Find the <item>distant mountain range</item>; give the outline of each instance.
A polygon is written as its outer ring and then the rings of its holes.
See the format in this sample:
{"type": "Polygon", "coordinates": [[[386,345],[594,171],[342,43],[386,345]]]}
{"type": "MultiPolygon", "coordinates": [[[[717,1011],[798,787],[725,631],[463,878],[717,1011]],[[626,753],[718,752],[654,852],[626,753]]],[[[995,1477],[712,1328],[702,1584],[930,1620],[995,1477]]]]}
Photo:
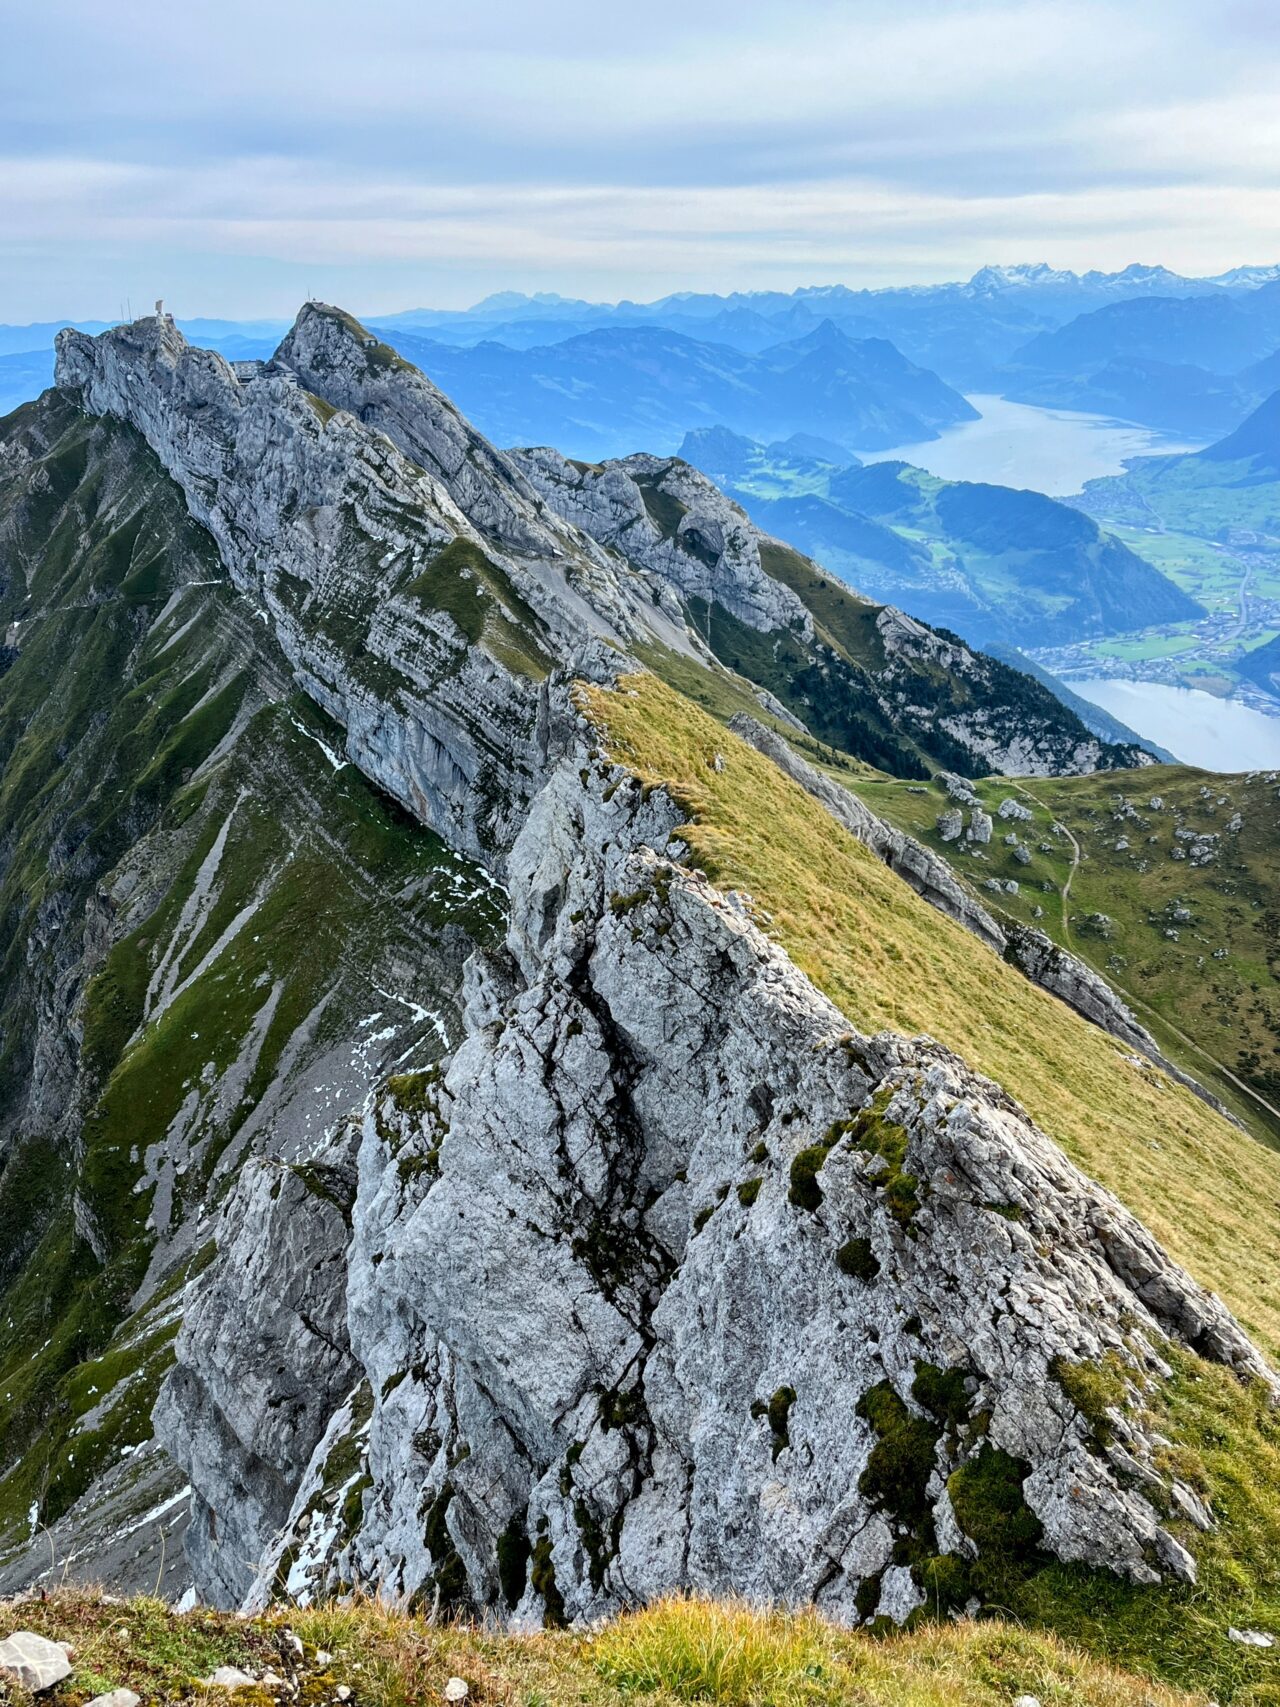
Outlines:
{"type": "Polygon", "coordinates": [[[884,339],[854,339],[827,320],[804,336],[752,354],[654,326],[604,329],[522,351],[492,341],[465,348],[443,344],[406,330],[387,331],[388,339],[403,356],[427,372],[486,435],[506,445],[556,443],[575,456],[597,460],[642,449],[669,455],[688,429],[721,421],[744,433],[771,438],[802,432],[828,436],[840,445],[871,449],[937,436],[939,429],[978,417],[970,403],[933,373],[913,365],[884,339]]]}
{"type": "MultiPolygon", "coordinates": [[[[415,309],[369,321],[392,346],[431,374],[489,436],[504,444],[554,443],[589,461],[642,450],[669,454],[687,432],[720,424],[767,444],[802,433],[828,440],[843,465],[857,452],[926,441],[974,415],[963,392],[996,392],[1021,402],[1109,415],[1201,442],[1228,433],[1280,385],[1280,266],[1242,267],[1208,278],[1187,278],[1161,267],[1133,265],[1115,273],[1066,271],[1042,264],[984,267],[965,282],[866,290],[831,284],[785,292],[679,293],[651,302],[594,303],[550,294],[499,293],[464,311],[415,309]]],[[[0,327],[0,415],[40,393],[52,379],[52,339],[59,321],[0,327]]],[[[195,319],[178,322],[187,335],[233,360],[268,357],[284,331],[284,322],[195,319]]],[[[79,329],[97,333],[106,322],[79,322],[79,329]]]]}
{"type": "Polygon", "coordinates": [[[1044,646],[1126,632],[1203,615],[1203,610],[1160,571],[1081,512],[1038,493],[978,483],[944,481],[899,461],[844,467],[796,455],[789,447],[753,445],[721,429],[687,436],[680,453],[742,501],[753,519],[829,565],[875,598],[893,599],[932,623],[947,625],[975,645],[1044,646]]]}
{"type": "Polygon", "coordinates": [[[1280,280],[1256,288],[1194,296],[1140,298],[1113,303],[1036,336],[1013,355],[998,385],[1003,394],[1018,401],[1112,414],[1164,429],[1200,435],[1227,431],[1280,384],[1280,280]]]}
{"type": "Polygon", "coordinates": [[[1034,336],[1104,306],[1124,300],[1209,295],[1229,300],[1280,277],[1279,266],[1243,267],[1209,278],[1189,279],[1161,267],[1133,265],[1114,273],[1091,271],[1081,274],[1040,264],[984,267],[967,281],[857,291],[842,285],[803,287],[793,292],[677,293],[650,303],[601,304],[549,295],[531,297],[512,292],[498,294],[465,311],[415,310],[371,321],[394,343],[398,332],[410,331],[443,342],[471,344],[487,338],[521,349],[551,343],[590,330],[622,326],[655,325],[753,353],[793,338],[829,319],[851,338],[884,337],[915,363],[936,371],[950,384],[964,390],[993,389],[992,375],[1034,336]]]}

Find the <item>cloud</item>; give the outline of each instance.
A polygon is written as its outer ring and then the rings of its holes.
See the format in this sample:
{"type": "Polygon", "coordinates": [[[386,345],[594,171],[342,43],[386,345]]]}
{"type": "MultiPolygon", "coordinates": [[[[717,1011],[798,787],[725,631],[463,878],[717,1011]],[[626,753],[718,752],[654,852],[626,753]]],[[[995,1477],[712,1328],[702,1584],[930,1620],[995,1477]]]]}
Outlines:
{"type": "Polygon", "coordinates": [[[795,0],[791,5],[654,0],[641,11],[551,0],[538,7],[480,0],[467,9],[374,0],[361,12],[323,0],[202,0],[184,12],[137,0],[111,10],[84,0],[51,0],[11,22],[0,80],[0,318],[109,311],[122,293],[177,295],[189,312],[286,312],[306,284],[374,311],[427,300],[450,304],[504,286],[635,296],[678,287],[745,287],[837,278],[874,283],[967,271],[989,259],[1045,258],[1063,265],[1116,265],[1140,257],[1199,271],[1269,256],[1280,185],[1280,33],[1262,5],[1133,0],[795,0]]]}

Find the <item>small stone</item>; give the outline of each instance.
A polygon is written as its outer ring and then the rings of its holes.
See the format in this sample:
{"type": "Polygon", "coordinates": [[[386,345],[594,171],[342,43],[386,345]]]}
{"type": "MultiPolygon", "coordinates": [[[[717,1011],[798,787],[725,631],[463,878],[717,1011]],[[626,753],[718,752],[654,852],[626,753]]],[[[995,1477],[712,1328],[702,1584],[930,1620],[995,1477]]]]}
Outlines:
{"type": "Polygon", "coordinates": [[[1207,1532],[1216,1527],[1211,1511],[1201,1497],[1185,1484],[1176,1480],[1171,1483],[1169,1490],[1170,1501],[1178,1512],[1202,1531],[1207,1532]]]}
{"type": "Polygon", "coordinates": [[[207,1677],[201,1680],[206,1687],[215,1687],[231,1690],[236,1690],[256,1686],[257,1680],[251,1675],[236,1666],[225,1665],[217,1668],[207,1677]]]}
{"type": "Polygon", "coordinates": [[[1020,1696],[1014,1699],[1013,1707],[1041,1707],[1039,1699],[1034,1696],[1028,1694],[1020,1696]]]}
{"type": "Polygon", "coordinates": [[[1229,1639],[1241,1645],[1258,1648],[1271,1648],[1275,1643],[1275,1638],[1266,1633],[1250,1629],[1240,1629],[1231,1625],[1227,1633],[1229,1639]]]}
{"type": "Polygon", "coordinates": [[[348,1686],[344,1685],[339,1685],[335,1691],[336,1698],[341,1702],[345,1702],[349,1700],[352,1692],[348,1686]]]}
{"type": "Polygon", "coordinates": [[[332,1655],[328,1651],[322,1650],[317,1650],[315,1657],[315,1661],[317,1665],[323,1668],[329,1666],[332,1661],[332,1655]]]}
{"type": "Polygon", "coordinates": [[[0,1644],[0,1672],[10,1673],[24,1689],[33,1694],[48,1690],[71,1674],[72,1669],[67,1648],[31,1632],[18,1631],[0,1644]]]}
{"type": "Polygon", "coordinates": [[[465,1680],[457,1676],[451,1676],[446,1684],[443,1693],[446,1701],[459,1702],[467,1699],[469,1692],[469,1687],[465,1680]]]}
{"type": "Polygon", "coordinates": [[[107,1693],[98,1696],[88,1703],[88,1707],[140,1707],[141,1697],[128,1688],[118,1688],[107,1693]]]}

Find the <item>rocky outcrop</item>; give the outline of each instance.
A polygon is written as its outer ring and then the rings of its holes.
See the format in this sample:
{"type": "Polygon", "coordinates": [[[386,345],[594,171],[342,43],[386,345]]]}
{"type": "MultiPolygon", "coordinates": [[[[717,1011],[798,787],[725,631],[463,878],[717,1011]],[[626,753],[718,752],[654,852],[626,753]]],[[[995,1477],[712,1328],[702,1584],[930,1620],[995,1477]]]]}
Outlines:
{"type": "MultiPolygon", "coordinates": [[[[357,1581],[442,1606],[488,1606],[521,1625],[584,1619],[673,1588],[816,1602],[845,1619],[909,1614],[942,1554],[962,1579],[983,1538],[982,1490],[998,1482],[1029,1548],[1145,1580],[1194,1578],[1195,1564],[1148,1495],[1168,1482],[1150,1417],[1122,1402],[1106,1441],[1071,1397],[1071,1369],[1106,1364],[1135,1400],[1159,1376],[1166,1337],[1266,1381],[1272,1378],[1225,1308],[1176,1267],[1118,1201],[1084,1177],[1001,1091],[929,1039],[860,1035],[754,924],[749,899],[720,893],[681,861],[678,808],[597,755],[598,738],[561,704],[554,731],[562,757],[533,805],[509,860],[511,911],[505,954],[470,965],[467,1037],[442,1072],[395,1083],[364,1122],[346,1282],[351,1345],[373,1401],[352,1480],[360,1521],[310,1552],[307,1583],[294,1569],[313,1522],[296,1497],[284,1531],[257,1530],[258,1589],[285,1565],[295,1593],[357,1581]]],[[[212,1321],[186,1332],[164,1422],[166,1439],[218,1427],[182,1402],[184,1369],[210,1361],[212,1321]]],[[[219,1264],[236,1270],[264,1238],[263,1212],[240,1215],[219,1264]]],[[[305,1474],[313,1491],[337,1479],[324,1462],[353,1439],[349,1407],[305,1474]]]]}
{"type": "Polygon", "coordinates": [[[178,1364],[161,1392],[154,1419],[156,1431],[194,1488],[185,1548],[201,1593],[215,1604],[239,1604],[253,1583],[265,1539],[275,1535],[287,1518],[300,1475],[327,1429],[332,1413],[358,1377],[346,1324],[346,1253],[356,1182],[354,1133],[349,1127],[309,1162],[290,1166],[258,1158],[247,1163],[219,1220],[216,1237],[225,1254],[187,1307],[177,1348],[178,1364]]]}
{"type": "Polygon", "coordinates": [[[705,476],[680,459],[638,455],[600,464],[583,464],[541,447],[512,457],[552,510],[598,542],[658,574],[692,606],[692,628],[720,658],[758,678],[768,656],[786,656],[803,690],[781,677],[768,683],[813,731],[880,765],[900,769],[913,763],[909,744],[949,764],[964,761],[972,773],[1061,774],[1151,763],[1144,750],[1101,743],[1041,685],[891,606],[878,606],[827,575],[817,564],[764,533],[705,476]],[[733,629],[736,623],[771,639],[766,653],[733,629]],[[715,623],[715,610],[726,612],[731,624],[715,623]]]}
{"type": "MultiPolygon", "coordinates": [[[[842,593],[846,640],[836,643],[802,596],[820,572],[762,535],[691,470],[645,457],[587,472],[540,452],[509,458],[478,439],[435,388],[339,311],[310,304],[273,362],[242,373],[187,345],[163,317],[92,339],[63,334],[57,371],[64,394],[141,432],[218,548],[233,585],[217,593],[280,652],[298,685],[340,724],[343,754],[270,695],[278,743],[286,724],[332,768],[347,760],[511,885],[504,947],[469,962],[464,1040],[456,1042],[448,897],[376,992],[427,1030],[448,1059],[363,1094],[397,1027],[332,1039],[329,987],[291,1014],[288,1050],[333,1043],[303,1124],[261,1123],[285,1066],[257,1075],[258,1046],[283,995],[247,964],[257,1003],[221,1077],[197,1062],[189,1096],[235,1112],[235,1145],[189,1144],[186,1104],[137,1150],[125,1188],[154,1291],[161,1261],[192,1260],[176,1362],[155,1417],[161,1437],[191,1481],[189,1555],[201,1594],[228,1603],[358,1584],[439,1606],[489,1608],[520,1623],[583,1618],[667,1588],[813,1598],[847,1618],[910,1613],[939,1554],[963,1577],[982,1532],[968,1497],[994,1473],[1038,1548],[1145,1579],[1194,1567],[1140,1487],[1161,1476],[1148,1420],[1122,1414],[1106,1451],[1060,1378],[1067,1365],[1110,1359],[1136,1397],[1159,1372],[1162,1335],[1265,1377],[1238,1327],[994,1087],[927,1039],[860,1036],[757,927],[749,897],[720,894],[683,862],[676,804],[608,762],[571,701],[570,675],[610,682],[645,643],[709,661],[687,618],[725,612],[767,659],[794,642],[787,715],[811,714],[838,675],[851,730],[865,711],[912,764],[949,716],[954,763],[1014,748],[1019,706],[960,644],[842,593]],[[354,1104],[363,1115],[318,1156],[316,1130],[354,1104]],[[217,1260],[194,1271],[215,1208],[217,1260]],[[417,973],[440,1013],[403,995],[417,973]],[[193,1154],[201,1177],[174,1185],[193,1154]]],[[[266,902],[248,894],[216,942],[196,937],[212,838],[167,947],[143,944],[141,1027],[166,1012],[199,940],[198,977],[266,902]]],[[[930,855],[883,837],[880,851],[915,887],[964,912],[930,855]]],[[[418,866],[392,892],[396,917],[453,878],[418,866]]],[[[1060,762],[1062,733],[1037,725],[1028,739],[1044,764],[1060,762]]],[[[109,1256],[111,1202],[86,1231],[109,1256]]],[[[222,736],[200,759],[227,787],[222,736]]]]}
{"type": "MultiPolygon", "coordinates": [[[[431,382],[338,308],[309,302],[271,361],[250,370],[188,345],[170,318],[161,314],[92,338],[71,329],[58,334],[57,385],[91,413],[119,417],[142,434],[214,540],[236,587],[257,605],[304,689],[344,728],[346,756],[456,847],[498,868],[544,775],[541,729],[546,675],[595,642],[627,650],[650,644],[710,662],[712,607],[746,628],[798,647],[792,673],[837,674],[844,684],[843,740],[855,739],[864,713],[877,727],[871,756],[918,767],[917,751],[966,754],[978,768],[1053,772],[1137,761],[1098,743],[1038,686],[900,613],[840,592],[858,632],[871,619],[868,658],[859,661],[823,632],[802,592],[821,572],[754,528],[740,508],[685,462],[639,455],[600,467],[572,463],[550,450],[503,454],[484,441],[431,382]]],[[[809,722],[813,688],[794,691],[762,665],[752,679],[809,722]]]]}
{"type": "Polygon", "coordinates": [[[57,383],[92,413],[118,416],[141,432],[213,538],[237,588],[258,605],[305,690],[345,728],[346,756],[456,846],[498,865],[541,778],[539,721],[548,669],[600,636],[620,646],[644,636],[687,651],[686,632],[632,567],[548,515],[513,467],[474,433],[429,383],[337,310],[309,304],[273,362],[246,382],[217,354],[190,347],[168,317],[149,318],[95,338],[67,330],[58,338],[57,383]]]}
{"type": "Polygon", "coordinates": [[[813,639],[813,620],[802,600],[763,569],[760,548],[768,539],[749,520],[744,511],[694,468],[680,460],[639,454],[601,465],[576,463],[547,447],[514,453],[517,463],[549,506],[559,515],[608,548],[656,572],[685,596],[718,603],[749,627],[764,633],[786,628],[813,639]]]}

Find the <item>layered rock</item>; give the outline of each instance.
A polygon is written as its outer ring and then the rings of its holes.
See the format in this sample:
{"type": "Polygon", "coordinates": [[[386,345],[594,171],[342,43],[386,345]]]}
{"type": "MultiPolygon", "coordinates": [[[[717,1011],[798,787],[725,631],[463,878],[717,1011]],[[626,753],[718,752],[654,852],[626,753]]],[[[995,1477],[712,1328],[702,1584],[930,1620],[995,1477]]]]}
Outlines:
{"type": "MultiPolygon", "coordinates": [[[[898,733],[947,763],[964,762],[972,773],[1064,774],[1149,764],[1152,758],[1140,748],[1102,743],[1039,684],[891,606],[877,605],[825,575],[817,564],[766,535],[704,475],[680,459],[635,455],[598,465],[571,461],[552,449],[515,452],[513,458],[551,509],[602,544],[661,575],[694,605],[694,630],[737,669],[754,649],[748,638],[716,634],[715,610],[769,640],[772,656],[786,655],[807,686],[790,704],[817,733],[842,729],[847,742],[849,716],[898,733]],[[833,704],[842,701],[847,709],[831,719],[833,704]]],[[[860,755],[882,764],[893,748],[882,740],[860,755]]]]}
{"type": "MultiPolygon", "coordinates": [[[[748,898],[722,894],[682,862],[677,806],[594,754],[599,739],[562,708],[554,731],[563,756],[534,804],[510,857],[511,915],[504,958],[471,963],[467,1037],[442,1074],[396,1085],[364,1122],[346,1282],[351,1348],[367,1379],[373,1411],[360,1436],[359,1516],[311,1558],[304,1592],[360,1581],[431,1604],[489,1606],[520,1624],[584,1619],[674,1588],[817,1602],[841,1617],[907,1616],[937,1555],[962,1566],[977,1550],[972,1491],[991,1475],[1006,1483],[1039,1553],[1116,1570],[1136,1581],[1194,1577],[1194,1562],[1147,1494],[1166,1483],[1153,1424],[1135,1405],[1104,1443],[1072,1400],[1064,1369],[1111,1362],[1136,1396],[1161,1374],[1166,1337],[1267,1381],[1264,1364],[1223,1306],[1178,1269],[1116,1199],[1084,1177],[1001,1091],[929,1039],[860,1035],[754,924],[748,898]]],[[[282,1534],[259,1533],[263,1563],[253,1595],[304,1547],[327,1456],[351,1440],[352,1413],[309,1466],[282,1534]]],[[[240,1213],[221,1261],[234,1267],[263,1236],[261,1217],[240,1213]]],[[[179,1375],[165,1413],[166,1438],[209,1425],[181,1408],[179,1375]]],[[[186,1334],[180,1356],[198,1368],[212,1361],[198,1331],[186,1334]]]]}
{"type": "MultiPolygon", "coordinates": [[[[749,898],[722,895],[682,862],[677,807],[600,758],[600,737],[573,712],[567,676],[609,680],[642,643],[710,660],[685,618],[722,610],[770,650],[795,642],[814,706],[836,674],[903,741],[946,738],[970,762],[1015,750],[1051,767],[1068,762],[1061,729],[1024,729],[968,650],[894,612],[852,601],[875,671],[852,666],[797,591],[820,572],[762,535],[692,470],[646,457],[587,471],[542,452],[506,458],[473,433],[434,387],[337,311],[311,304],[273,362],[243,374],[185,344],[166,319],[59,343],[59,384],[89,411],[117,416],[142,433],[220,549],[248,627],[261,620],[305,692],[340,723],[347,758],[460,848],[508,874],[512,896],[504,950],[469,964],[466,1036],[445,1067],[398,1075],[364,1108],[354,1198],[341,1157],[318,1156],[310,1117],[288,1151],[249,1120],[218,1168],[217,1263],[189,1281],[185,1324],[156,1424],[193,1484],[190,1555],[201,1594],[229,1603],[356,1583],[438,1604],[489,1607],[519,1622],[582,1618],[670,1587],[817,1599],[844,1617],[908,1614],[934,1554],[968,1557],[963,1474],[994,1463],[1046,1553],[1150,1576],[1194,1568],[1131,1477],[1159,1477],[1148,1423],[1120,1418],[1121,1457],[1103,1452],[1054,1370],[1110,1356],[1138,1391],[1159,1371],[1162,1334],[1258,1375],[1263,1366],[1235,1324],[997,1090],[926,1039],[860,1036],[755,926],[749,898]],[[882,1462],[904,1426],[919,1445],[905,1496],[882,1462]],[[951,671],[958,685],[921,711],[913,696],[951,671]],[[781,552],[791,581],[766,572],[781,552]]],[[[946,875],[908,847],[882,845],[909,882],[942,900],[946,875]]],[[[182,1148],[177,1125],[137,1160],[142,1193],[161,1204],[160,1167],[182,1148]]],[[[447,1009],[455,990],[428,943],[420,976],[447,1009]]],[[[193,1187],[185,1236],[205,1235],[209,1205],[193,1187]]],[[[385,995],[428,1024],[397,969],[385,995]]]]}
{"type": "Polygon", "coordinates": [[[510,465],[468,428],[433,387],[336,311],[313,305],[303,312],[276,360],[246,382],[218,354],[189,347],[170,319],[156,316],[93,339],[72,330],[58,335],[57,383],[93,413],[118,416],[141,432],[214,540],[237,588],[258,604],[306,691],[345,728],[347,756],[456,846],[498,864],[540,779],[540,686],[552,664],[600,635],[620,645],[643,635],[685,649],[689,642],[634,570],[540,511],[536,498],[510,465]]]}
{"type": "Polygon", "coordinates": [[[177,1367],[161,1392],[154,1419],[156,1431],[194,1488],[185,1548],[201,1593],[216,1605],[243,1601],[255,1576],[265,1537],[274,1536],[288,1517],[298,1477],[324,1435],[336,1406],[358,1379],[346,1324],[346,1248],[356,1184],[354,1136],[348,1128],[305,1164],[288,1165],[257,1157],[246,1164],[218,1227],[219,1244],[233,1259],[220,1261],[189,1304],[179,1338],[177,1367]]]}

